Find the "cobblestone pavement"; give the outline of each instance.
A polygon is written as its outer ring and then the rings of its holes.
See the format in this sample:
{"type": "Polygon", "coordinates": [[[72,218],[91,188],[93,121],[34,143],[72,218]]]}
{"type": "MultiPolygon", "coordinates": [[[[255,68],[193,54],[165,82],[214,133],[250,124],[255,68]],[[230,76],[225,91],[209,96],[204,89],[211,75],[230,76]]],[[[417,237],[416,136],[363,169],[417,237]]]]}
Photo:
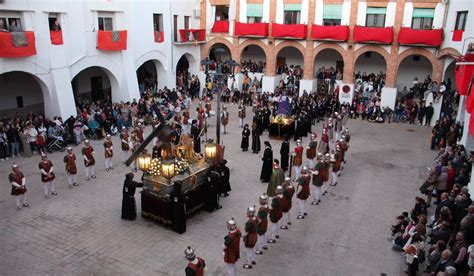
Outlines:
{"type": "MultiPolygon", "coordinates": [[[[206,259],[209,275],[221,275],[225,274],[222,252],[223,237],[226,233],[226,220],[234,215],[240,227],[244,225],[247,206],[258,204],[258,196],[267,189],[259,180],[261,162],[258,155],[240,151],[241,130],[238,126],[236,106],[230,106],[231,121],[228,134],[222,136],[231,173],[232,194],[221,201],[224,208],[213,213],[202,211],[187,220],[187,233],[179,235],[162,226],[138,217],[136,221],[122,221],[120,217],[122,188],[124,175],[129,169],[120,164],[118,136],[113,138],[116,151],[114,161],[116,169],[106,173],[102,161],[103,151],[102,142],[93,141],[97,158],[97,179],[84,182],[84,168],[79,161],[79,187],[67,188],[61,153],[49,154],[57,173],[56,184],[59,195],[46,200],[42,196],[38,167],[39,157],[11,159],[0,164],[0,209],[0,275],[182,275],[186,264],[183,254],[186,245],[193,245],[198,255],[206,259]],[[16,212],[7,177],[12,162],[17,162],[26,176],[31,207],[16,212]]],[[[352,134],[348,160],[337,187],[331,187],[319,206],[308,206],[309,216],[304,220],[296,220],[294,208],[292,214],[293,224],[289,230],[280,230],[280,240],[261,256],[257,256],[257,264],[252,271],[241,269],[245,256],[242,249],[238,273],[244,275],[381,275],[400,275],[405,267],[400,255],[390,250],[391,244],[387,240],[394,217],[412,206],[426,168],[433,156],[428,147],[429,129],[425,127],[391,124],[378,125],[351,119],[348,124],[352,134]]],[[[275,156],[279,156],[280,142],[271,139],[275,156]]],[[[214,133],[215,117],[211,117],[210,133],[214,133]]],[[[320,135],[321,123],[312,128],[320,135]]],[[[137,206],[140,211],[140,197],[137,193],[137,206]]],[[[80,148],[74,148],[76,155],[80,155],[80,148]]],[[[262,145],[268,134],[262,135],[262,145]]],[[[302,143],[308,144],[308,137],[302,143]]]]}

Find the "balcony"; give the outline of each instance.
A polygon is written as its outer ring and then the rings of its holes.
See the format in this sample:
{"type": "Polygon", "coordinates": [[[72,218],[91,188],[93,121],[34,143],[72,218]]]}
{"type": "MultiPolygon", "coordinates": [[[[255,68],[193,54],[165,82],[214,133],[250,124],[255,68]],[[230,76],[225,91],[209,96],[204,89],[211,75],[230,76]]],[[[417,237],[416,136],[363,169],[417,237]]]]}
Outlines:
{"type": "Polygon", "coordinates": [[[279,24],[273,23],[272,26],[272,37],[279,38],[288,38],[301,39],[305,39],[307,35],[307,25],[303,24],[279,24]]]}
{"type": "Polygon", "coordinates": [[[229,31],[229,21],[215,21],[213,26],[211,30],[212,33],[228,33],[229,31]]]}
{"type": "Polygon", "coordinates": [[[101,50],[110,51],[117,51],[126,50],[127,48],[127,32],[126,30],[118,31],[103,31],[99,30],[98,32],[97,49],[101,50]]]}
{"type": "Polygon", "coordinates": [[[353,38],[354,42],[361,43],[370,43],[387,44],[391,44],[393,41],[393,27],[383,27],[385,28],[377,27],[373,27],[355,26],[353,30],[353,38]]]}
{"type": "Polygon", "coordinates": [[[269,27],[268,29],[269,24],[267,23],[245,23],[235,22],[234,29],[234,35],[236,36],[249,37],[267,37],[269,34],[269,27]]]}
{"type": "Polygon", "coordinates": [[[26,57],[36,55],[35,38],[34,32],[30,31],[24,32],[0,32],[0,58],[13,58],[26,57]]]}
{"type": "Polygon", "coordinates": [[[312,29],[311,38],[315,40],[319,40],[340,41],[347,41],[349,37],[349,26],[330,26],[312,25],[312,29]]]}
{"type": "Polygon", "coordinates": [[[403,27],[400,30],[398,38],[398,43],[404,45],[412,45],[439,47],[442,42],[443,33],[442,29],[428,30],[419,30],[403,27]]]}
{"type": "Polygon", "coordinates": [[[204,43],[206,42],[205,35],[206,31],[203,29],[180,29],[179,32],[180,41],[177,41],[172,44],[178,45],[193,44],[197,45],[199,43],[204,43]]]}

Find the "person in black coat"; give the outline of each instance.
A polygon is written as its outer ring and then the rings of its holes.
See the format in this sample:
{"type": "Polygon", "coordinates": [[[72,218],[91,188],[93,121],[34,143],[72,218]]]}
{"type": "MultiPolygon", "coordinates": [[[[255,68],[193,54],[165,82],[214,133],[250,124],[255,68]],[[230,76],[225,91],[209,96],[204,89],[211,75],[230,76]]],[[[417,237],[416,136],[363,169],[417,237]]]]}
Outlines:
{"type": "Polygon", "coordinates": [[[220,194],[225,197],[226,197],[230,194],[227,194],[231,191],[230,180],[230,171],[228,167],[226,166],[227,162],[227,160],[223,159],[225,160],[222,160],[218,167],[218,169],[220,176],[220,194]]]}
{"type": "Polygon", "coordinates": [[[212,212],[223,207],[219,205],[219,195],[220,179],[220,175],[215,165],[213,165],[209,170],[207,174],[205,186],[204,185],[205,192],[205,196],[204,200],[205,208],[208,212],[212,212]]]}
{"type": "Polygon", "coordinates": [[[260,136],[260,132],[256,126],[256,122],[255,120],[252,126],[252,132],[251,130],[252,139],[252,149],[253,153],[258,154],[261,148],[260,136]]]}
{"type": "Polygon", "coordinates": [[[136,216],[136,205],[134,195],[137,187],[143,187],[143,183],[140,183],[133,180],[134,174],[132,173],[128,173],[124,182],[123,191],[122,209],[121,218],[125,220],[135,220],[136,216]]]}
{"type": "Polygon", "coordinates": [[[247,125],[246,123],[242,132],[242,136],[241,145],[242,151],[248,151],[249,143],[249,137],[251,133],[249,129],[248,123],[247,125]]]}
{"type": "Polygon", "coordinates": [[[434,109],[432,104],[431,102],[427,108],[426,106],[425,112],[426,118],[425,125],[428,125],[429,126],[431,122],[431,119],[434,113],[434,109]]]}
{"type": "Polygon", "coordinates": [[[186,198],[182,190],[182,183],[178,181],[174,183],[173,191],[171,191],[170,196],[171,201],[172,205],[172,230],[180,234],[186,233],[186,208],[185,206],[186,202],[186,198]]]}
{"type": "Polygon", "coordinates": [[[288,135],[285,135],[284,138],[285,139],[282,143],[280,151],[281,158],[280,163],[281,163],[281,167],[285,172],[288,168],[289,164],[289,157],[290,145],[288,135]]]}
{"type": "Polygon", "coordinates": [[[269,182],[272,173],[273,155],[271,144],[267,141],[264,142],[264,143],[266,147],[264,151],[264,154],[262,158],[263,163],[261,171],[260,180],[263,182],[269,182]]]}
{"type": "Polygon", "coordinates": [[[197,125],[197,121],[195,118],[193,121],[192,119],[191,133],[194,143],[194,150],[196,153],[200,153],[201,151],[201,146],[200,131],[199,127],[197,125]]]}

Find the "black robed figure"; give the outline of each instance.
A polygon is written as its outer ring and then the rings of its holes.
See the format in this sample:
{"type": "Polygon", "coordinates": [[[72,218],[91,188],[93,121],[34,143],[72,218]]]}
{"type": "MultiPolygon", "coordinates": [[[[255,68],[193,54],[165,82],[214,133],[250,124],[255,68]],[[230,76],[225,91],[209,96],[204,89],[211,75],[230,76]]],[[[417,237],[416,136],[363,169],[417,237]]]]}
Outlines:
{"type": "Polygon", "coordinates": [[[288,170],[289,162],[289,156],[290,148],[289,139],[288,135],[285,135],[284,138],[285,140],[282,142],[280,152],[281,157],[280,164],[281,162],[281,167],[284,171],[288,170]]]}
{"type": "Polygon", "coordinates": [[[273,154],[271,144],[267,141],[264,142],[265,146],[264,155],[263,154],[262,160],[263,162],[261,171],[260,180],[263,182],[268,182],[270,179],[272,172],[273,154]]]}
{"type": "Polygon", "coordinates": [[[123,191],[122,209],[121,218],[127,220],[135,220],[136,216],[136,205],[134,196],[137,187],[143,187],[143,183],[140,183],[133,180],[134,174],[132,173],[128,173],[124,182],[123,191]]]}
{"type": "Polygon", "coordinates": [[[172,202],[172,227],[173,231],[178,232],[176,233],[182,234],[186,232],[186,209],[185,205],[186,201],[186,197],[182,191],[182,183],[178,181],[174,183],[173,192],[172,190],[170,194],[170,198],[172,202]]]}

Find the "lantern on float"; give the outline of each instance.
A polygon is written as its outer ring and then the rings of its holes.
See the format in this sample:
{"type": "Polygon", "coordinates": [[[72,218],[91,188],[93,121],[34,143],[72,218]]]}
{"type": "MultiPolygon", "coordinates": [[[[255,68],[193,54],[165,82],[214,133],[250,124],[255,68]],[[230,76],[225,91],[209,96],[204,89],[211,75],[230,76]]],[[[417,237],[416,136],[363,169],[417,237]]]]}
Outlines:
{"type": "Polygon", "coordinates": [[[137,160],[138,169],[139,169],[144,172],[148,172],[150,170],[152,157],[151,156],[146,150],[144,150],[137,160]]]}
{"type": "Polygon", "coordinates": [[[216,157],[217,153],[217,145],[213,143],[209,143],[205,145],[205,156],[208,161],[211,161],[216,157]]]}
{"type": "Polygon", "coordinates": [[[162,161],[161,168],[161,175],[166,178],[169,179],[173,178],[175,175],[175,163],[173,159],[166,159],[162,161]]]}

